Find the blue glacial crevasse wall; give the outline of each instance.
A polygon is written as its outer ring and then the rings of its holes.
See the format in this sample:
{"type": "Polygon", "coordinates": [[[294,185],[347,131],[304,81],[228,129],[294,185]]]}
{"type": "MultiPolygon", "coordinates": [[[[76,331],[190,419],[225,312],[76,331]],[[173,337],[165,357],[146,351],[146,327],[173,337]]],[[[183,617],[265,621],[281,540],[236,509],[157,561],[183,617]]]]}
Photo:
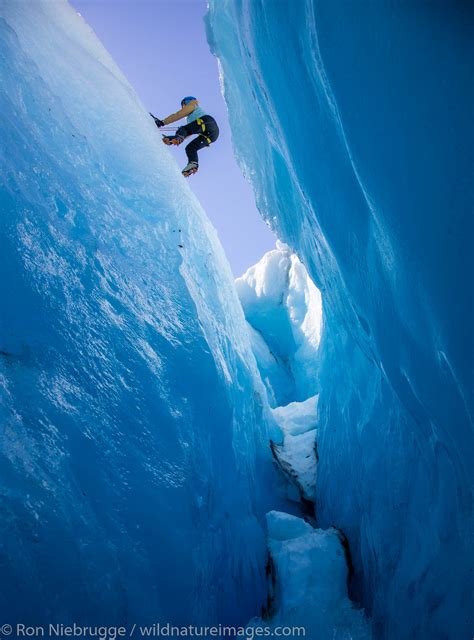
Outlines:
{"type": "Polygon", "coordinates": [[[244,622],[257,612],[265,593],[265,542],[261,520],[269,505],[266,496],[272,479],[263,388],[258,378],[241,307],[236,296],[231,273],[215,233],[130,86],[86,24],[66,2],[0,2],[1,131],[1,261],[0,390],[2,398],[0,442],[1,546],[2,588],[0,598],[1,618],[28,624],[65,623],[91,624],[244,622]]]}
{"type": "Polygon", "coordinates": [[[472,398],[473,311],[469,277],[474,272],[472,256],[472,183],[469,172],[473,127],[468,105],[472,102],[472,10],[464,3],[333,3],[308,0],[293,3],[235,0],[211,0],[207,20],[209,44],[220,61],[237,157],[254,187],[260,210],[284,242],[296,251],[324,296],[324,333],[321,348],[317,501],[320,526],[338,525],[349,537],[357,578],[353,593],[373,615],[379,635],[389,638],[458,638],[470,636],[470,499],[472,484],[472,398]]]}

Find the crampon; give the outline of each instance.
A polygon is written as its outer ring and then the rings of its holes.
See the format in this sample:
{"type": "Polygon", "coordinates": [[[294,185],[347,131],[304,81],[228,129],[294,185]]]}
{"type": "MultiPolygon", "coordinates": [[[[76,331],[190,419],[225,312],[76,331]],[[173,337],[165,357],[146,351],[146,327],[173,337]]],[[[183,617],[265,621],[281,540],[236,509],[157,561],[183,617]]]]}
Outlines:
{"type": "Polygon", "coordinates": [[[176,135],[172,136],[163,135],[162,139],[163,143],[169,146],[172,145],[179,145],[184,141],[184,137],[176,135]]]}
{"type": "Polygon", "coordinates": [[[191,175],[195,174],[198,170],[198,163],[196,162],[189,162],[187,166],[182,170],[182,173],[184,177],[188,177],[191,175]]]}

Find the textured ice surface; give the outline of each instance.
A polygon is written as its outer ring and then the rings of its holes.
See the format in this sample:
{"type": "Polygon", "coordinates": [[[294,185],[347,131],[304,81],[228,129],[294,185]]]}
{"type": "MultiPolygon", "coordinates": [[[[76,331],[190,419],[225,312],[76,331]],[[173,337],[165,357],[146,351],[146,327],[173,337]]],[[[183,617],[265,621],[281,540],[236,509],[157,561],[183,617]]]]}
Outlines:
{"type": "Polygon", "coordinates": [[[295,402],[272,410],[273,415],[283,434],[283,440],[282,444],[272,443],[272,450],[281,467],[295,484],[299,490],[300,496],[307,500],[314,502],[316,498],[316,476],[318,455],[317,450],[317,414],[318,396],[313,396],[302,402],[295,402]]]}
{"type": "MultiPolygon", "coordinates": [[[[347,582],[348,572],[345,554],[339,533],[335,529],[323,530],[314,528],[299,517],[273,511],[267,514],[268,542],[273,564],[273,571],[276,578],[276,589],[273,595],[274,614],[268,627],[272,629],[283,626],[305,626],[305,637],[316,640],[368,640],[372,637],[371,628],[362,611],[355,609],[347,595],[347,582]]],[[[261,620],[253,620],[254,625],[265,625],[261,620]]]]}
{"type": "Polygon", "coordinates": [[[298,501],[302,498],[315,501],[317,451],[316,446],[317,378],[318,354],[322,325],[322,310],[321,295],[298,258],[282,242],[277,242],[276,249],[266,253],[258,263],[247,270],[245,274],[236,280],[236,287],[248,324],[252,346],[262,378],[266,386],[274,418],[281,430],[281,436],[278,442],[272,440],[272,451],[286,478],[290,479],[293,486],[286,495],[298,501]]]}
{"type": "Polygon", "coordinates": [[[286,433],[294,436],[305,433],[311,429],[315,429],[317,422],[317,413],[319,396],[315,395],[302,402],[295,402],[272,409],[273,416],[277,421],[282,430],[286,433]]]}
{"type": "Polygon", "coordinates": [[[180,623],[248,621],[264,599],[266,550],[262,525],[272,465],[266,430],[265,406],[246,326],[229,269],[216,235],[132,89],[87,25],[65,2],[0,2],[1,143],[1,280],[0,389],[2,397],[0,443],[1,542],[0,557],[2,584],[0,607],[2,621],[27,623],[64,622],[107,624],[166,621],[180,623]]]}
{"type": "Polygon", "coordinates": [[[472,6],[467,3],[362,3],[301,1],[292,3],[257,0],[211,0],[208,18],[209,42],[219,58],[237,155],[255,190],[259,207],[283,241],[295,250],[324,296],[324,330],[321,348],[317,492],[320,527],[336,523],[347,534],[355,567],[354,593],[374,615],[378,634],[392,639],[437,639],[470,637],[472,532],[471,507],[473,441],[472,426],[473,390],[472,288],[467,282],[474,270],[472,248],[472,118],[472,6]]]}
{"type": "Polygon", "coordinates": [[[262,378],[266,385],[272,406],[284,405],[296,400],[305,400],[317,391],[317,353],[320,340],[322,311],[320,293],[309,277],[304,266],[285,244],[278,242],[276,249],[265,254],[257,264],[248,269],[244,275],[236,279],[237,290],[246,318],[250,325],[252,344],[262,378]]]}
{"type": "Polygon", "coordinates": [[[279,463],[282,468],[294,482],[298,488],[302,497],[307,500],[314,502],[316,498],[317,443],[316,441],[317,435],[316,430],[309,430],[308,432],[294,436],[286,434],[283,443],[280,445],[272,443],[272,450],[279,463]]]}

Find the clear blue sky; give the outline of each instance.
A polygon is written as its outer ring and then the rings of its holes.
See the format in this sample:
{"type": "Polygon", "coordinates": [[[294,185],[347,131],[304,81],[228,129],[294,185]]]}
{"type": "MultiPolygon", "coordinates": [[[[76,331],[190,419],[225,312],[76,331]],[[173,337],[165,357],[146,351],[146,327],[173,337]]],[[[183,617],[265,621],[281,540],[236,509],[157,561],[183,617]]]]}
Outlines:
{"type": "MultiPolygon", "coordinates": [[[[203,20],[206,9],[206,0],[70,0],[72,4],[94,30],[135,89],[147,109],[162,118],[179,109],[181,97],[195,95],[207,111],[216,118],[220,127],[220,137],[214,145],[200,152],[200,169],[198,174],[190,178],[191,186],[217,230],[235,275],[240,275],[274,245],[275,239],[262,220],[256,208],[252,190],[243,177],[233,155],[226,107],[220,91],[217,63],[208,48],[203,20]]],[[[181,168],[186,165],[185,146],[173,149],[181,168]]]]}

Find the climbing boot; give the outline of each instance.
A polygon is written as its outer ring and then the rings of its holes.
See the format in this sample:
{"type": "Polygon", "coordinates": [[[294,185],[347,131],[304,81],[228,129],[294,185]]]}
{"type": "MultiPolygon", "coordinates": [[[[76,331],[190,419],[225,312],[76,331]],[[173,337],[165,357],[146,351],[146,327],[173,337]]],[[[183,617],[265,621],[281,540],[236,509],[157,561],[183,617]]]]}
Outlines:
{"type": "Polygon", "coordinates": [[[179,145],[183,142],[185,138],[183,136],[179,135],[169,136],[163,135],[163,143],[169,146],[172,145],[179,145]]]}
{"type": "Polygon", "coordinates": [[[198,163],[194,161],[190,161],[182,171],[182,173],[184,177],[188,177],[193,174],[195,174],[198,170],[198,163]]]}

